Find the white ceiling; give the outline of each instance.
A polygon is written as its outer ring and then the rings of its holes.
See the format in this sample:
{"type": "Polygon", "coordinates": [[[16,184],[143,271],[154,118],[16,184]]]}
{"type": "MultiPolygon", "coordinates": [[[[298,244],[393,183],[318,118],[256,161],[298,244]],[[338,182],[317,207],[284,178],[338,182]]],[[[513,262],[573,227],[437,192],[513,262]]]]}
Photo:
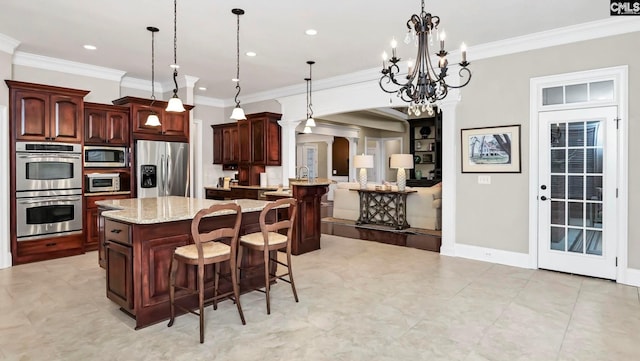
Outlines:
{"type": "MultiPolygon", "coordinates": [[[[313,79],[317,80],[380,67],[382,50],[389,50],[389,40],[396,36],[402,47],[407,21],[412,14],[420,11],[420,2],[416,0],[330,0],[314,1],[292,0],[241,0],[225,1],[203,0],[178,0],[178,59],[181,74],[200,78],[195,87],[206,86],[208,91],[195,90],[197,95],[226,100],[233,98],[235,91],[231,78],[235,77],[236,35],[236,17],[231,12],[231,8],[243,8],[247,13],[240,18],[241,76],[242,94],[246,95],[294,85],[304,85],[304,78],[308,76],[307,60],[314,60],[313,79]],[[319,32],[314,38],[304,34],[309,27],[319,32]],[[249,49],[259,55],[253,58],[243,55],[249,49]]],[[[173,61],[173,0],[118,0],[98,1],[76,0],[5,0],[0,6],[0,33],[19,41],[18,51],[122,70],[129,77],[151,80],[151,36],[145,27],[155,26],[161,29],[156,38],[156,81],[166,82],[172,77],[169,66],[173,61]],[[95,44],[99,49],[91,52],[82,48],[84,44],[95,44]]],[[[426,1],[426,10],[441,17],[441,27],[447,34],[447,50],[456,49],[463,40],[470,48],[468,58],[473,64],[473,46],[532,33],[609,18],[609,2],[600,0],[517,0],[451,1],[426,1]]],[[[415,57],[415,49],[400,47],[400,57],[415,57]]]]}

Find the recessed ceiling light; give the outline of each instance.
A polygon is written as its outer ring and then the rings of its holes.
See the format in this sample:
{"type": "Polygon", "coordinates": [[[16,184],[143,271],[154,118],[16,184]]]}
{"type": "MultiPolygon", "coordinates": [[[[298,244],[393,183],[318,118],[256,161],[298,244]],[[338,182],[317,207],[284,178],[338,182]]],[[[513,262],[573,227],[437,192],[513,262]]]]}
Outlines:
{"type": "Polygon", "coordinates": [[[97,48],[97,47],[93,45],[88,44],[83,46],[86,50],[96,50],[97,48]]]}
{"type": "Polygon", "coordinates": [[[206,87],[202,86],[198,88],[198,89],[202,91],[206,91],[208,89],[206,87]]]}
{"type": "Polygon", "coordinates": [[[317,35],[317,30],[313,29],[309,29],[305,31],[306,34],[311,36],[316,35],[317,35]]]}
{"type": "Polygon", "coordinates": [[[255,52],[249,51],[245,53],[247,54],[246,55],[250,57],[255,57],[257,54],[255,52]]]}

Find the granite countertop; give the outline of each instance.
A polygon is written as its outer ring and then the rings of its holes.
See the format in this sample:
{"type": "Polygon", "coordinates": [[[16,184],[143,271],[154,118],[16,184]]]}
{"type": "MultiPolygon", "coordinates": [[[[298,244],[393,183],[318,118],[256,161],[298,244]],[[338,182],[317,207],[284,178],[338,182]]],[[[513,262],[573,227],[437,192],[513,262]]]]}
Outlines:
{"type": "Polygon", "coordinates": [[[289,184],[289,185],[302,186],[309,186],[328,185],[336,182],[330,179],[320,178],[313,178],[310,182],[308,179],[304,179],[296,180],[290,179],[289,184]]]}
{"type": "MultiPolygon", "coordinates": [[[[209,207],[214,204],[235,203],[241,206],[243,213],[248,212],[261,211],[268,202],[266,201],[246,199],[230,200],[213,200],[194,198],[171,196],[166,197],[148,198],[137,198],[106,200],[97,201],[96,205],[114,209],[102,212],[102,215],[107,218],[134,224],[151,224],[162,223],[185,220],[191,220],[199,210],[209,207]]],[[[214,215],[221,215],[226,213],[215,213],[214,215]]]]}
{"type": "Polygon", "coordinates": [[[267,196],[271,195],[274,196],[288,197],[292,197],[292,191],[290,190],[275,190],[277,191],[272,191],[264,192],[264,195],[267,196]]]}
{"type": "Polygon", "coordinates": [[[249,186],[235,185],[231,185],[231,187],[229,188],[225,188],[214,186],[206,186],[203,188],[208,189],[225,191],[229,191],[233,189],[233,188],[246,189],[268,190],[276,190],[279,188],[276,186],[268,186],[264,187],[258,186],[249,186]]]}

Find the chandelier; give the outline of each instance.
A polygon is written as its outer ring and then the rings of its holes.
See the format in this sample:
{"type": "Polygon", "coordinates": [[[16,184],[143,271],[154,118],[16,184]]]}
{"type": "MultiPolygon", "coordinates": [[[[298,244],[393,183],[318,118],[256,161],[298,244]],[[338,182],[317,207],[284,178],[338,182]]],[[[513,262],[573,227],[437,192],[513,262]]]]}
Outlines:
{"type": "Polygon", "coordinates": [[[447,96],[449,88],[461,88],[467,85],[471,78],[471,72],[467,67],[470,63],[466,61],[466,47],[464,42],[461,47],[462,62],[458,63],[461,67],[458,73],[462,79],[460,85],[450,85],[445,80],[448,68],[447,52],[444,48],[445,32],[438,32],[438,27],[440,23],[440,18],[425,11],[424,0],[420,1],[422,6],[420,15],[413,14],[407,22],[408,31],[404,41],[408,44],[414,41],[419,49],[415,62],[409,60],[406,81],[400,79],[400,68],[398,64],[401,59],[396,56],[397,40],[391,40],[392,54],[391,58],[387,61],[388,56],[385,51],[382,56],[383,60],[382,76],[379,81],[380,88],[387,93],[396,93],[401,99],[409,104],[408,114],[414,113],[417,117],[423,112],[433,115],[433,104],[443,99],[447,96]],[[434,54],[439,57],[436,69],[429,55],[434,36],[438,37],[440,44],[440,51],[434,54]]]}

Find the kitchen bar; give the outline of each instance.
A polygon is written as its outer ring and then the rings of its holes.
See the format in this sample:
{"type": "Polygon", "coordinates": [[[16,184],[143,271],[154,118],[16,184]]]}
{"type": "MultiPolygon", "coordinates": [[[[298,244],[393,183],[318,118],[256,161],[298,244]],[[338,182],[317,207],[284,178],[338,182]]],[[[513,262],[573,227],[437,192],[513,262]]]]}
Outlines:
{"type": "MultiPolygon", "coordinates": [[[[197,212],[214,204],[233,202],[240,205],[243,211],[240,235],[259,231],[259,213],[267,203],[267,201],[243,199],[231,201],[221,201],[171,196],[165,197],[106,200],[95,202],[99,205],[101,243],[105,248],[107,297],[119,305],[123,311],[136,319],[136,329],[169,319],[169,265],[173,250],[177,247],[192,243],[190,236],[191,221],[197,212]]],[[[251,267],[240,274],[241,290],[264,283],[264,263],[262,253],[255,253],[248,250],[243,253],[242,266],[251,267]]],[[[227,214],[205,218],[201,223],[201,231],[233,225],[233,217],[227,214]]],[[[178,272],[178,284],[194,286],[196,275],[194,269],[181,268],[178,272]]],[[[183,298],[184,306],[197,307],[197,296],[183,298]]],[[[213,278],[213,270],[208,268],[205,272],[205,279],[213,278]]],[[[231,287],[229,283],[224,284],[221,279],[221,293],[231,287]]]]}

